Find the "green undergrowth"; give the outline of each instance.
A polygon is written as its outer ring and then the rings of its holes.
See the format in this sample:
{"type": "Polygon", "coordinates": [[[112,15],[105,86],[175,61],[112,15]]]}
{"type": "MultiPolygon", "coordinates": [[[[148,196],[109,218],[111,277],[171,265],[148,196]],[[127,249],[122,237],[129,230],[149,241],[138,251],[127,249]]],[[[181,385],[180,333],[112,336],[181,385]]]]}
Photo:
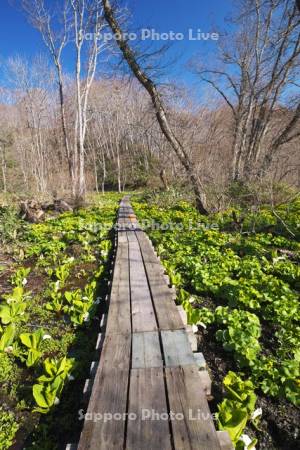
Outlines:
{"type": "MultiPolygon", "coordinates": [[[[207,216],[200,216],[191,204],[181,199],[164,203],[148,195],[143,197],[136,196],[133,206],[142,225],[150,236],[173,284],[177,287],[178,299],[186,310],[189,323],[197,326],[199,330],[214,330],[214,339],[232,359],[241,388],[247,382],[247,389],[252,391],[252,401],[255,392],[278,399],[284,399],[300,407],[300,318],[299,301],[300,279],[300,199],[286,205],[281,205],[275,212],[267,207],[254,211],[231,210],[207,216]]],[[[228,430],[237,448],[246,448],[241,440],[242,432],[255,410],[255,401],[246,407],[241,399],[242,395],[228,395],[233,376],[224,380],[227,397],[219,406],[218,419],[219,428],[228,430]]]]}
{"type": "Polygon", "coordinates": [[[2,406],[0,412],[0,449],[7,450],[14,441],[26,449],[53,450],[61,447],[79,433],[78,416],[84,382],[88,376],[90,363],[94,357],[96,337],[99,330],[99,313],[104,310],[112,246],[113,228],[120,196],[115,193],[93,198],[93,205],[73,212],[65,213],[39,224],[27,224],[19,219],[15,211],[5,207],[0,211],[1,217],[0,236],[6,247],[0,258],[4,261],[0,273],[0,397],[2,406]]]}

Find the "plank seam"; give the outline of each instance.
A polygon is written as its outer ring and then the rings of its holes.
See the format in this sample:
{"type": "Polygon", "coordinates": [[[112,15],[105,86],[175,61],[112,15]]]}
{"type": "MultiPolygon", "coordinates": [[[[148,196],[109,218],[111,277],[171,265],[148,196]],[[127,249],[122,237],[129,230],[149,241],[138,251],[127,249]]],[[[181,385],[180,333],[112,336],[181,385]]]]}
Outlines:
{"type": "Polygon", "coordinates": [[[173,434],[172,424],[170,419],[170,415],[171,411],[170,408],[170,404],[167,386],[166,373],[166,364],[161,335],[161,331],[159,327],[157,312],[155,306],[154,300],[150,284],[149,278],[141,245],[136,232],[135,231],[136,238],[138,243],[142,258],[142,260],[145,272],[150,295],[153,308],[157,325],[157,329],[158,333],[160,348],[162,358],[163,366],[163,377],[164,385],[166,400],[166,405],[169,418],[168,422],[170,434],[170,441],[172,450],[175,450],[175,446],[173,434]]]}
{"type": "Polygon", "coordinates": [[[131,334],[130,355],[130,359],[128,375],[127,391],[126,406],[126,418],[124,427],[124,431],[123,450],[126,450],[127,441],[128,427],[128,413],[129,409],[130,393],[130,383],[132,368],[132,338],[133,330],[132,311],[131,290],[130,264],[129,255],[130,257],[130,252],[128,236],[127,232],[126,231],[126,235],[128,246],[128,262],[129,284],[129,292],[130,314],[130,318],[131,334]]]}

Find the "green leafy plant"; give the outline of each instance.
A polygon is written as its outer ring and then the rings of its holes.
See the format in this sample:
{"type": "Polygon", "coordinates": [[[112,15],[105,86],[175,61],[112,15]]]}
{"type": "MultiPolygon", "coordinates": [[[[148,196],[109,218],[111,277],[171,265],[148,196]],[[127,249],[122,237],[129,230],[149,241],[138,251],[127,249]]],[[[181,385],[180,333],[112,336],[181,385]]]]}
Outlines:
{"type": "Polygon", "coordinates": [[[99,246],[100,248],[101,257],[104,259],[106,259],[107,258],[112,246],[111,241],[109,240],[105,240],[101,241],[101,242],[99,246]]]}
{"type": "Polygon", "coordinates": [[[12,346],[15,336],[16,332],[16,328],[14,324],[11,324],[6,327],[3,329],[0,325],[0,351],[8,351],[12,346]]]}
{"type": "MultiPolygon", "coordinates": [[[[229,433],[230,437],[236,448],[243,450],[244,446],[240,439],[243,432],[254,411],[256,402],[256,397],[253,384],[249,380],[243,381],[238,375],[233,372],[229,372],[226,376],[223,381],[227,396],[218,407],[217,420],[218,428],[229,433]]],[[[248,449],[254,447],[257,441],[255,439],[248,447],[248,449]]]]}
{"type": "Polygon", "coordinates": [[[285,359],[262,355],[260,359],[257,360],[255,365],[252,370],[251,378],[256,385],[260,386],[261,390],[267,395],[270,395],[276,397],[286,397],[291,402],[297,406],[300,406],[300,359],[300,355],[296,353],[295,357],[293,359],[287,358],[285,359]]]}
{"type": "Polygon", "coordinates": [[[171,264],[170,264],[165,261],[164,260],[164,264],[167,270],[168,275],[170,279],[170,283],[171,285],[180,286],[182,282],[182,278],[179,272],[176,272],[176,268],[171,264]]]}
{"type": "Polygon", "coordinates": [[[66,281],[68,278],[70,274],[70,269],[69,265],[62,265],[55,269],[55,277],[60,281],[62,286],[64,286],[66,281]]]}
{"type": "Polygon", "coordinates": [[[33,396],[38,406],[35,410],[44,414],[48,412],[54,405],[59,403],[59,398],[63,388],[66,379],[70,373],[74,364],[74,360],[65,357],[59,360],[47,358],[44,362],[43,367],[45,373],[38,378],[38,383],[33,385],[33,396]]]}
{"type": "Polygon", "coordinates": [[[65,284],[70,274],[70,265],[68,264],[63,264],[65,265],[61,265],[55,269],[48,269],[47,272],[49,276],[53,276],[54,274],[55,279],[59,281],[60,282],[60,286],[63,287],[65,284]]]}
{"type": "Polygon", "coordinates": [[[17,363],[13,352],[4,351],[4,352],[0,351],[0,386],[1,386],[0,390],[2,398],[8,395],[11,398],[16,397],[16,392],[22,378],[22,371],[17,363]]]}
{"type": "Polygon", "coordinates": [[[30,268],[20,267],[16,272],[11,278],[11,281],[12,285],[17,286],[15,287],[21,288],[27,284],[27,278],[31,270],[30,268]]]}
{"type": "Polygon", "coordinates": [[[261,348],[258,340],[261,334],[260,322],[257,316],[246,311],[241,311],[237,309],[231,310],[227,307],[217,307],[215,314],[216,323],[224,326],[226,328],[217,331],[216,336],[217,341],[223,342],[223,347],[226,351],[233,352],[236,360],[241,367],[253,365],[261,348]]]}
{"type": "Polygon", "coordinates": [[[6,293],[3,297],[6,301],[7,304],[16,303],[20,303],[24,301],[28,297],[28,293],[27,296],[24,291],[24,288],[20,286],[16,287],[15,287],[11,293],[7,294],[6,293]]]}
{"type": "Polygon", "coordinates": [[[22,333],[19,337],[22,344],[28,348],[27,354],[27,358],[26,363],[27,367],[32,367],[38,362],[42,355],[41,345],[45,337],[50,337],[49,335],[45,335],[43,329],[39,329],[32,333],[22,333]]]}
{"type": "Polygon", "coordinates": [[[64,310],[64,299],[62,294],[63,293],[55,291],[51,292],[50,296],[51,300],[51,302],[47,302],[46,304],[46,308],[48,311],[52,311],[56,313],[59,318],[62,314],[64,310]]]}
{"type": "Polygon", "coordinates": [[[27,303],[12,303],[8,304],[0,305],[0,318],[3,324],[18,323],[16,322],[24,321],[26,320],[25,311],[27,307],[27,303]]]}
{"type": "MultiPolygon", "coordinates": [[[[57,216],[38,224],[26,224],[15,215],[16,227],[10,226],[8,215],[4,221],[0,210],[0,240],[2,240],[1,230],[6,227],[7,238],[4,245],[3,253],[7,252],[8,257],[0,268],[1,276],[5,283],[11,282],[13,286],[10,293],[1,294],[0,305],[0,396],[4,401],[4,409],[11,407],[16,421],[22,426],[22,438],[28,438],[28,430],[32,430],[32,411],[48,413],[59,401],[63,389],[71,372],[70,367],[63,371],[64,360],[70,361],[66,356],[72,347],[72,352],[80,364],[82,375],[86,370],[88,362],[85,353],[92,351],[89,340],[84,331],[74,329],[83,324],[87,327],[99,301],[96,295],[105,295],[106,271],[107,267],[106,263],[111,245],[109,233],[115,219],[118,195],[106,195],[98,199],[99,206],[75,211],[57,216]],[[29,272],[29,265],[32,271],[31,279],[34,290],[32,295],[24,289],[29,272]],[[73,292],[80,288],[68,301],[65,296],[66,287],[72,270],[72,279],[68,291],[73,292]],[[32,403],[27,395],[28,383],[35,377],[32,388],[33,398],[32,403]],[[54,338],[45,340],[41,328],[46,329],[54,338]],[[24,267],[15,267],[15,260],[24,260],[24,267]],[[42,369],[46,357],[47,369],[42,369]],[[49,274],[50,279],[46,280],[45,273],[49,274]]],[[[56,448],[57,442],[53,417],[50,413],[43,423],[37,426],[36,431],[37,438],[32,436],[32,448],[56,448]]],[[[13,421],[7,421],[7,434],[3,433],[6,423],[2,422],[0,412],[0,448],[7,449],[11,447],[15,432],[13,421]],[[12,438],[7,435],[11,432],[12,438]]],[[[67,426],[65,418],[66,404],[55,412],[63,430],[67,426]]],[[[66,400],[72,411],[75,396],[71,396],[66,400]]]]}
{"type": "Polygon", "coordinates": [[[65,298],[68,304],[68,305],[64,307],[64,311],[68,314],[72,323],[77,326],[89,321],[91,317],[92,307],[91,299],[87,295],[83,295],[82,291],[80,289],[76,289],[78,290],[65,292],[65,298]]]}
{"type": "MultiPolygon", "coordinates": [[[[85,286],[83,293],[83,299],[91,304],[93,303],[95,295],[97,284],[98,283],[94,280],[93,280],[85,286]]],[[[98,275],[98,272],[97,273],[98,275]]]]}

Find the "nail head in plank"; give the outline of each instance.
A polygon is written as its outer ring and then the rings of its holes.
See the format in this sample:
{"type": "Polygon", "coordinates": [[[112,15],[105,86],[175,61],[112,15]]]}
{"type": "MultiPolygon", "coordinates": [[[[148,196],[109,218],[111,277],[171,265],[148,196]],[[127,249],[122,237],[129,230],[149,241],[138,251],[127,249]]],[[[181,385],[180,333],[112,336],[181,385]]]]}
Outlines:
{"type": "Polygon", "coordinates": [[[197,367],[198,365],[199,370],[205,370],[207,366],[203,353],[199,352],[198,353],[194,353],[194,357],[196,361],[197,367]]]}

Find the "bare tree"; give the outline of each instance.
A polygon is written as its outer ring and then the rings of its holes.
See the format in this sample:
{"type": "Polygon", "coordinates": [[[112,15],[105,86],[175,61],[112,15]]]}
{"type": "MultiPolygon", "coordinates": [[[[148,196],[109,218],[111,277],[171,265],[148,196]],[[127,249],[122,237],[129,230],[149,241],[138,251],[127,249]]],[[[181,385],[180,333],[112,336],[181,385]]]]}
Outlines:
{"type": "Polygon", "coordinates": [[[62,8],[52,14],[47,6],[46,0],[22,0],[22,5],[33,25],[39,30],[51,56],[56,69],[59,96],[61,124],[67,162],[72,185],[73,195],[79,199],[85,196],[85,141],[88,119],[87,115],[90,90],[95,77],[99,53],[104,50],[106,44],[98,40],[98,35],[102,30],[104,24],[100,0],[64,0],[62,8]],[[63,72],[62,57],[63,50],[69,42],[74,42],[76,57],[74,72],[76,95],[76,119],[73,125],[73,138],[70,134],[70,126],[67,122],[66,111],[65,77],[63,72]]]}
{"type": "Polygon", "coordinates": [[[68,136],[66,115],[65,108],[66,108],[64,78],[62,64],[62,57],[63,51],[69,41],[69,37],[71,25],[69,15],[69,0],[64,0],[62,8],[59,8],[59,12],[51,14],[45,3],[45,0],[22,0],[22,6],[33,26],[40,32],[44,42],[49,51],[55,66],[57,74],[57,78],[60,107],[60,115],[63,137],[66,159],[67,159],[70,178],[73,185],[74,173],[73,158],[68,136]],[[58,22],[59,28],[57,26],[58,22]]]}
{"type": "Polygon", "coordinates": [[[122,30],[116,18],[115,12],[111,5],[109,0],[102,0],[105,18],[112,31],[117,38],[116,41],[118,46],[121,51],[124,58],[135,77],[141,84],[149,94],[155,111],[156,117],[162,132],[184,167],[190,180],[195,194],[197,206],[200,213],[207,214],[206,201],[206,197],[204,192],[204,188],[192,162],[190,159],[187,151],[177,137],[170,125],[164,104],[160,94],[154,82],[143,69],[139,63],[135,54],[125,38],[122,30]]]}
{"type": "Polygon", "coordinates": [[[91,87],[95,77],[99,53],[105,49],[105,42],[98,40],[98,35],[105,26],[102,11],[100,0],[70,0],[73,14],[76,54],[76,61],[75,78],[76,78],[77,116],[78,155],[76,153],[76,179],[75,194],[78,199],[83,198],[85,194],[85,147],[84,149],[88,118],[87,115],[89,95],[91,87]],[[83,69],[83,47],[85,42],[90,44],[87,49],[88,55],[86,63],[87,66],[86,73],[83,69]],[[86,33],[89,33],[90,41],[87,40],[86,33]],[[82,81],[82,74],[85,73],[85,80],[82,81]]]}
{"type": "Polygon", "coordinates": [[[36,183],[36,191],[44,193],[47,191],[48,178],[50,162],[50,154],[48,151],[47,141],[49,121],[52,106],[51,97],[51,89],[54,79],[48,64],[46,60],[40,56],[29,62],[20,57],[10,58],[7,65],[10,82],[13,87],[14,99],[18,109],[18,122],[17,124],[22,132],[17,138],[23,145],[26,149],[27,155],[26,162],[36,183]]]}
{"type": "Polygon", "coordinates": [[[2,139],[0,139],[0,159],[2,175],[2,188],[3,192],[7,192],[7,165],[6,152],[6,148],[7,142],[2,139]]]}
{"type": "Polygon", "coordinates": [[[213,68],[206,68],[201,64],[195,64],[197,72],[202,80],[212,86],[221,96],[231,110],[234,121],[232,180],[248,179],[254,174],[264,175],[270,167],[274,158],[281,146],[299,137],[300,104],[299,99],[295,98],[295,81],[299,67],[300,38],[299,27],[299,15],[295,2],[290,0],[240,0],[241,9],[234,23],[238,28],[236,35],[230,38],[230,42],[227,46],[222,40],[220,48],[219,65],[213,68]],[[287,99],[288,92],[294,97],[287,99]],[[281,115],[281,121],[275,120],[281,115]]]}

